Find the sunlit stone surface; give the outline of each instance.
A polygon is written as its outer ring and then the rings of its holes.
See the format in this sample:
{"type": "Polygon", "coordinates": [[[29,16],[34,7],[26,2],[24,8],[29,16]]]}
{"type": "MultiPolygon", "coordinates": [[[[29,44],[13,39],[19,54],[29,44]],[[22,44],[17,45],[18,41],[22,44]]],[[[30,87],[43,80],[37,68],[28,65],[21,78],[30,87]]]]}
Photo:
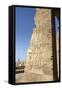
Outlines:
{"type": "Polygon", "coordinates": [[[53,67],[52,52],[52,33],[51,29],[52,31],[51,26],[51,9],[38,9],[37,7],[36,12],[34,19],[35,26],[34,26],[32,35],[29,48],[28,47],[27,54],[27,58],[26,63],[25,74],[24,76],[26,77],[22,78],[27,81],[52,81],[53,79],[53,67]]]}
{"type": "Polygon", "coordinates": [[[58,78],[59,76],[59,30],[56,34],[56,41],[57,45],[56,43],[57,49],[57,62],[58,74],[58,78]]]}

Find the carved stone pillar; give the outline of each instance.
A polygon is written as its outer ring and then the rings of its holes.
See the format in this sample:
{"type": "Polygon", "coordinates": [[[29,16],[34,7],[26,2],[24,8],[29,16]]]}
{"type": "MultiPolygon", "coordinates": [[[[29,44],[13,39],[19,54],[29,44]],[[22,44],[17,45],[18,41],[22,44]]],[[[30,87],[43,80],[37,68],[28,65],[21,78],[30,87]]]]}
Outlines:
{"type": "MultiPolygon", "coordinates": [[[[39,70],[43,72],[42,75],[45,75],[44,78],[45,81],[47,77],[47,80],[53,80],[53,67],[52,52],[52,36],[51,21],[51,9],[38,9],[37,7],[36,12],[34,19],[35,27],[34,27],[30,43],[30,47],[28,49],[27,54],[27,58],[28,60],[26,62],[26,66],[25,70],[28,71],[35,69],[35,70],[39,70]],[[49,78],[48,77],[50,76],[52,78],[49,78]]],[[[35,71],[34,72],[35,74],[35,71]]]]}

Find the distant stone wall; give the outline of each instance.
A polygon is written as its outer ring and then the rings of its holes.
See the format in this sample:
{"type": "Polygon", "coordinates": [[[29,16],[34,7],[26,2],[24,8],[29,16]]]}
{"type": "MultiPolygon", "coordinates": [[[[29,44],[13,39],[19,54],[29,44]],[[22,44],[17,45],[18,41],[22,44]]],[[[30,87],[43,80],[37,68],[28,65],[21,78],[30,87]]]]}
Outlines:
{"type": "Polygon", "coordinates": [[[57,52],[57,64],[58,72],[57,70],[58,74],[58,79],[59,77],[59,30],[56,35],[56,40],[57,52]]]}

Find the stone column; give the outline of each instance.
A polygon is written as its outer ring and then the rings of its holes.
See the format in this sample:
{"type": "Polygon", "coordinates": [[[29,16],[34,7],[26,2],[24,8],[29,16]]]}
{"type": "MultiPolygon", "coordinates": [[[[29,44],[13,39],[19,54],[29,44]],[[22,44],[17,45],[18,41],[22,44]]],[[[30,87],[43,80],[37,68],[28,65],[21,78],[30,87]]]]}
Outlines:
{"type": "Polygon", "coordinates": [[[30,71],[31,69],[35,69],[39,70],[39,68],[42,72],[43,70],[44,75],[48,75],[49,76],[50,75],[51,76],[50,80],[53,80],[53,61],[51,60],[52,54],[52,36],[51,21],[51,9],[38,9],[37,7],[36,12],[34,19],[35,27],[34,27],[30,43],[29,52],[28,51],[27,57],[30,57],[29,60],[26,61],[26,70],[30,71]]]}

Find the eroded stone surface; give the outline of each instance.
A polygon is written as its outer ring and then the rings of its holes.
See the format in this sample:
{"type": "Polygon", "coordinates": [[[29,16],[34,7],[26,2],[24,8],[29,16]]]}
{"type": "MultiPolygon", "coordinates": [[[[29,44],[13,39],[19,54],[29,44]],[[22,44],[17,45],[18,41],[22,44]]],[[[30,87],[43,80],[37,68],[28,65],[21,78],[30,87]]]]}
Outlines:
{"type": "MultiPolygon", "coordinates": [[[[40,75],[40,79],[41,81],[46,80],[53,80],[53,67],[52,52],[52,33],[51,29],[52,31],[51,26],[51,9],[38,9],[37,7],[36,12],[34,19],[35,27],[34,27],[30,43],[30,45],[27,52],[27,58],[25,72],[29,73],[31,70],[31,73],[34,69],[34,72],[32,73],[38,72],[36,73],[40,75]],[[38,71],[43,72],[42,74],[39,74],[38,71]]],[[[28,76],[27,74],[26,76],[28,76]]],[[[39,81],[39,78],[38,79],[39,81]]],[[[34,79],[33,80],[34,82],[34,79]]]]}

